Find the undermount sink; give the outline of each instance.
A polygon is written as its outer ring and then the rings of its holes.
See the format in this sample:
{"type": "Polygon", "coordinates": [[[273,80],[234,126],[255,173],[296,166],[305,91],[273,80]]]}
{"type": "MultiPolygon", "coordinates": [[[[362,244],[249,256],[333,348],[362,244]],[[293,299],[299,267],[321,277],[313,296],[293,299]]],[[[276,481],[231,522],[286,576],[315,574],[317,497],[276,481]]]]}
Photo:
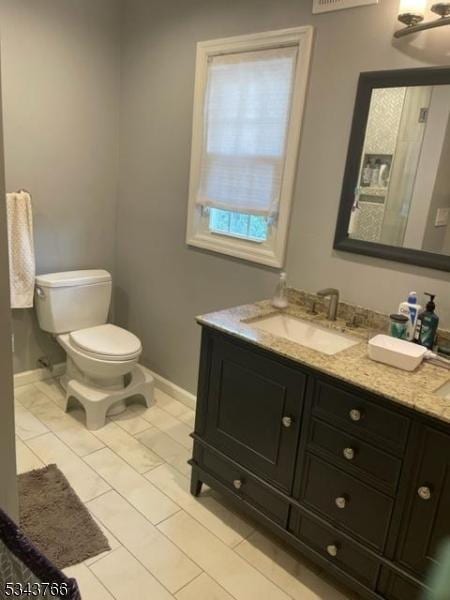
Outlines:
{"type": "Polygon", "coordinates": [[[362,341],[349,335],[335,331],[323,326],[296,318],[285,314],[276,314],[261,319],[252,323],[255,328],[268,332],[279,337],[285,338],[299,344],[328,355],[332,355],[356,345],[362,341]]]}

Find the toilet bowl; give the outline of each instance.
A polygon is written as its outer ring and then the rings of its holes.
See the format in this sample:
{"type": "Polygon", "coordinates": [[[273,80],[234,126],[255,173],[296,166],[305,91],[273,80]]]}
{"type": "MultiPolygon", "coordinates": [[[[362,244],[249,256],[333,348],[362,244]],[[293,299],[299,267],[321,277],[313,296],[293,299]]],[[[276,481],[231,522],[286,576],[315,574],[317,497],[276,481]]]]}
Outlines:
{"type": "Polygon", "coordinates": [[[141,342],[134,334],[120,327],[106,322],[110,304],[112,283],[110,274],[102,270],[89,270],[41,275],[36,278],[36,307],[40,328],[54,336],[67,355],[66,371],[60,381],[66,392],[66,410],[70,408],[74,399],[82,405],[86,413],[86,421],[88,429],[97,429],[105,424],[106,415],[117,414],[126,408],[126,401],[139,395],[149,407],[153,397],[153,377],[138,364],[142,349],[141,342]]]}
{"type": "Polygon", "coordinates": [[[116,380],[121,378],[132,370],[137,363],[142,352],[142,346],[140,340],[133,334],[121,328],[111,324],[106,324],[72,332],[68,334],[60,334],[56,339],[73,361],[80,371],[100,385],[109,386],[115,383],[109,384],[108,380],[116,380]]]}

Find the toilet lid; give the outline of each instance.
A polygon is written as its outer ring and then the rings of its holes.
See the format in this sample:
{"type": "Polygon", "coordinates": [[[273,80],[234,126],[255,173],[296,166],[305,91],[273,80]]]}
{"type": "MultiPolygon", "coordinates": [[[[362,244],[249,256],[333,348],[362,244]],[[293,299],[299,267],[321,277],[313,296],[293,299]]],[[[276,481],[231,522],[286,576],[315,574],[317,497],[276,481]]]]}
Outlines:
{"type": "Polygon", "coordinates": [[[140,340],[133,334],[126,330],[111,324],[102,325],[71,332],[69,337],[72,343],[80,349],[87,352],[91,355],[95,355],[112,360],[126,360],[132,358],[141,353],[142,347],[140,340]]]}

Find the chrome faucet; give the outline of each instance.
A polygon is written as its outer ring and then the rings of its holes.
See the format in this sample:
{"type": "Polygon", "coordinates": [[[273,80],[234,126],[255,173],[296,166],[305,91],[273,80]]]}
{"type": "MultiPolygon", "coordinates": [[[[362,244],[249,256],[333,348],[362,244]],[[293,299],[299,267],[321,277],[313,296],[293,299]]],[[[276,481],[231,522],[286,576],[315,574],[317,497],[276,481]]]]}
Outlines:
{"type": "Polygon", "coordinates": [[[339,302],[339,290],[332,288],[327,288],[317,292],[317,296],[322,297],[320,298],[325,298],[329,297],[330,299],[328,313],[328,319],[332,321],[336,321],[339,302]]]}

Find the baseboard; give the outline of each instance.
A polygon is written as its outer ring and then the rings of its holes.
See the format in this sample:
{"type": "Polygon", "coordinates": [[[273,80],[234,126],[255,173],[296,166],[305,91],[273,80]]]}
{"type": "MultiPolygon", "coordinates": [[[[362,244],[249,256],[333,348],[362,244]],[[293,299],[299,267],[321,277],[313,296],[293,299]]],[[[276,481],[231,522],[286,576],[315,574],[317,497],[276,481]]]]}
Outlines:
{"type": "MultiPolygon", "coordinates": [[[[196,397],[184,389],[147,368],[142,368],[152,375],[155,381],[156,387],[195,411],[196,405],[196,397]]],[[[65,363],[59,363],[51,370],[42,368],[23,372],[14,375],[14,386],[17,387],[48,379],[62,375],[65,369],[65,363]]]]}
{"type": "Polygon", "coordinates": [[[149,369],[145,367],[144,368],[154,377],[156,389],[157,388],[171,396],[195,411],[196,405],[196,396],[195,396],[186,390],[182,388],[158,374],[149,369]]]}
{"type": "Polygon", "coordinates": [[[14,386],[18,387],[49,379],[60,376],[64,373],[65,367],[65,363],[60,363],[55,365],[52,370],[44,368],[41,368],[22,372],[14,375],[14,386]]]}

